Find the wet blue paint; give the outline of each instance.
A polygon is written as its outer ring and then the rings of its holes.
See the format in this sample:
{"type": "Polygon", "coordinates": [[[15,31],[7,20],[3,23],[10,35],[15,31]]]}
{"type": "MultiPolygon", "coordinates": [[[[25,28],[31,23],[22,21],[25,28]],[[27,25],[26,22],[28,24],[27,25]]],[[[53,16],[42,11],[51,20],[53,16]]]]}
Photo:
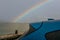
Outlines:
{"type": "MultiPolygon", "coordinates": [[[[43,23],[43,26],[41,28],[36,31],[28,35],[28,36],[25,36],[25,37],[21,38],[21,40],[46,40],[45,35],[46,33],[51,32],[51,31],[60,30],[60,20],[57,20],[57,21],[47,21],[43,23]]],[[[41,25],[37,26],[38,25],[36,22],[35,24],[37,24],[37,25],[33,25],[36,28],[39,27],[41,25]]],[[[40,23],[39,23],[40,24],[40,23]]]]}
{"type": "Polygon", "coordinates": [[[31,23],[31,25],[34,26],[32,27],[36,29],[40,27],[42,23],[43,22],[38,22],[36,23],[31,23]]]}

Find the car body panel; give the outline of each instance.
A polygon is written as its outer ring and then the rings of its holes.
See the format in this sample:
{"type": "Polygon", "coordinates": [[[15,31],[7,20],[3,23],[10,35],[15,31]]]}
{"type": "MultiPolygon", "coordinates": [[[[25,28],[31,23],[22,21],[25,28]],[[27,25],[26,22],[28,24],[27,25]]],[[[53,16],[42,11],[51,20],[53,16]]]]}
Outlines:
{"type": "MultiPolygon", "coordinates": [[[[46,33],[53,31],[60,30],[60,20],[52,20],[50,21],[44,21],[42,27],[28,35],[21,38],[21,40],[46,40],[46,36],[45,38],[46,33]]],[[[33,23],[36,25],[31,24],[37,29],[37,27],[41,26],[39,25],[40,26],[35,26],[41,23],[36,24],[38,23],[33,23]]]]}

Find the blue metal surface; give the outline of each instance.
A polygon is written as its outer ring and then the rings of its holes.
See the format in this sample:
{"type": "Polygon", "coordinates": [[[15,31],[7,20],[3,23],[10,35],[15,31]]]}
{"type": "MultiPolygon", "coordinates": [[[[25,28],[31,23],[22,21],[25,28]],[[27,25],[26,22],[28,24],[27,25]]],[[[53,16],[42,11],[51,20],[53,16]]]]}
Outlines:
{"type": "MultiPolygon", "coordinates": [[[[41,28],[34,32],[30,34],[29,35],[22,38],[20,39],[23,40],[46,40],[45,35],[46,33],[57,30],[60,30],[60,20],[54,20],[56,21],[52,20],[54,21],[47,21],[43,22],[43,24],[41,28]]],[[[41,27],[40,26],[39,24],[41,23],[36,23],[32,24],[33,26],[34,27],[37,29],[37,27],[41,27]]]]}
{"type": "Polygon", "coordinates": [[[41,26],[42,22],[39,22],[35,23],[29,23],[36,29],[37,29],[41,26]]]}

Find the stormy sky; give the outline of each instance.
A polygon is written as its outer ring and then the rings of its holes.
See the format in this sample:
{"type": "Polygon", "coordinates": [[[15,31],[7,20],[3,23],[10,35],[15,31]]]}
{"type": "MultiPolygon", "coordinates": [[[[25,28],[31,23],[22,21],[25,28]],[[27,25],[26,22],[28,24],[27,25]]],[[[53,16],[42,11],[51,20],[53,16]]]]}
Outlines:
{"type": "MultiPolygon", "coordinates": [[[[0,0],[0,21],[6,21],[11,22],[12,21],[18,16],[26,10],[27,10],[32,7],[32,6],[38,4],[36,3],[41,2],[45,0],[0,0]]],[[[18,22],[35,22],[43,20],[46,20],[48,18],[60,19],[60,0],[51,0],[53,1],[46,3],[48,4],[43,5],[40,7],[32,11],[27,15],[21,19],[18,20],[18,22]]]]}

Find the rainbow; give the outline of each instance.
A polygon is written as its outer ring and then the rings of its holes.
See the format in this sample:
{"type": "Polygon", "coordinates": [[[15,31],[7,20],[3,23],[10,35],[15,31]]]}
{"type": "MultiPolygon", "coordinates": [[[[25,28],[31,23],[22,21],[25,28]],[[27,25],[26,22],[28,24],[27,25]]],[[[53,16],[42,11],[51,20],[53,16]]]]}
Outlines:
{"type": "Polygon", "coordinates": [[[16,22],[20,19],[24,17],[28,14],[30,14],[28,13],[36,9],[45,4],[50,2],[52,0],[45,0],[42,2],[40,2],[35,5],[34,5],[30,8],[22,13],[13,20],[13,22],[16,22]]]}

